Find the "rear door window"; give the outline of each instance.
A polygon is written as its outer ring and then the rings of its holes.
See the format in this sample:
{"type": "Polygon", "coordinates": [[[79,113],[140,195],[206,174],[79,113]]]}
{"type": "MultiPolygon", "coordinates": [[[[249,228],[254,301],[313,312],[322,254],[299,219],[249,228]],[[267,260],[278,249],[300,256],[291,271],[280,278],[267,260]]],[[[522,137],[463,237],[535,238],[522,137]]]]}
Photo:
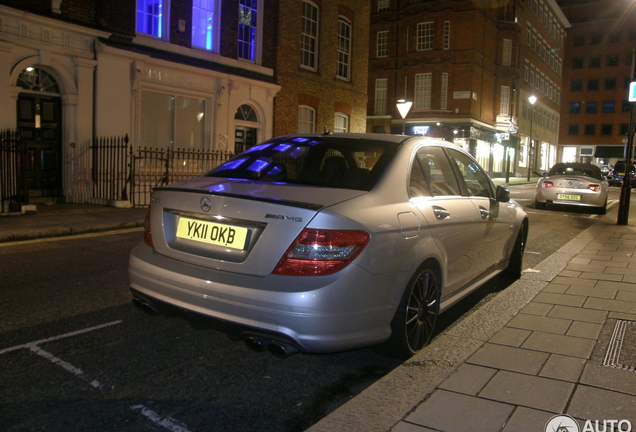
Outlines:
{"type": "Polygon", "coordinates": [[[412,164],[409,182],[409,196],[413,197],[418,196],[440,196],[461,195],[458,183],[453,173],[452,167],[442,148],[433,146],[427,146],[418,150],[412,164]]]}

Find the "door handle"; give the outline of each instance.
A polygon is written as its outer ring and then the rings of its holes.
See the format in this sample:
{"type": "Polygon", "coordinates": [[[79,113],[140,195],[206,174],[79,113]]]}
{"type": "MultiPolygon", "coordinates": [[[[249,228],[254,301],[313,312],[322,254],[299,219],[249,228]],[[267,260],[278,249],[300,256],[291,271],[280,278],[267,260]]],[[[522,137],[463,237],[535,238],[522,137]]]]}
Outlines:
{"type": "Polygon", "coordinates": [[[489,218],[490,214],[489,210],[481,206],[479,206],[479,211],[481,218],[481,219],[485,220],[489,218]]]}
{"type": "Polygon", "coordinates": [[[450,217],[450,213],[445,209],[441,207],[435,206],[433,206],[433,211],[436,218],[436,219],[441,220],[445,219],[450,217]]]}

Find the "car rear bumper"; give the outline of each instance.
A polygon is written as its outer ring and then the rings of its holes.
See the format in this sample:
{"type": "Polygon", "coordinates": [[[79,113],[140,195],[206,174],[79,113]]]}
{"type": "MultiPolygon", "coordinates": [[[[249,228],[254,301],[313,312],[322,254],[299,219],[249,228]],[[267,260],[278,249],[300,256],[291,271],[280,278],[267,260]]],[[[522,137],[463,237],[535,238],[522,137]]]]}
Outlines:
{"type": "Polygon", "coordinates": [[[373,345],[383,341],[390,336],[390,324],[401,295],[395,275],[373,275],[355,265],[351,265],[335,275],[320,277],[275,276],[257,277],[229,274],[176,261],[156,253],[148,246],[141,244],[131,251],[129,271],[132,295],[162,313],[169,314],[175,310],[184,312],[176,315],[198,315],[238,330],[241,337],[256,336],[279,340],[303,352],[327,353],[373,345]],[[285,286],[294,285],[299,289],[281,289],[283,281],[285,286]]]}

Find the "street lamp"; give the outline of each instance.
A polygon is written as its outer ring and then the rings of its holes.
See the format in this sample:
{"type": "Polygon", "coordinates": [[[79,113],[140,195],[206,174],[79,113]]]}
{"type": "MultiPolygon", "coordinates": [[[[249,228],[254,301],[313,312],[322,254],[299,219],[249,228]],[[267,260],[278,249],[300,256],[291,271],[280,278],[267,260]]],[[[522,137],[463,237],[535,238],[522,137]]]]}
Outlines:
{"type": "Polygon", "coordinates": [[[528,100],[531,106],[530,117],[531,117],[530,128],[530,139],[528,149],[527,177],[527,181],[530,181],[532,167],[532,163],[534,159],[533,144],[533,127],[534,109],[534,105],[538,98],[533,95],[528,98],[528,100]]]}
{"type": "Polygon", "coordinates": [[[407,101],[403,99],[401,99],[397,101],[396,106],[403,120],[402,136],[403,135],[405,135],[405,119],[412,106],[413,102],[407,101]]]}

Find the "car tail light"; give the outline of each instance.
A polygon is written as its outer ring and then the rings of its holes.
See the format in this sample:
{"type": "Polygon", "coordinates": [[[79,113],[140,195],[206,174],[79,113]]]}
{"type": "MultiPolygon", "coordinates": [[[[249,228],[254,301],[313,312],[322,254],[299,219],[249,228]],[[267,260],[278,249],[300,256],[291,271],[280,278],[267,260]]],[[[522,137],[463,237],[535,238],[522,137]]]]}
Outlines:
{"type": "Polygon", "coordinates": [[[151,225],[150,220],[151,208],[149,205],[144,221],[144,234],[143,239],[145,244],[149,246],[154,247],[154,244],[152,238],[151,225]]]}
{"type": "Polygon", "coordinates": [[[601,186],[597,184],[591,184],[587,186],[587,189],[589,189],[595,192],[599,192],[601,188],[601,186]]]}
{"type": "Polygon", "coordinates": [[[278,264],[273,273],[281,275],[300,275],[311,276],[332,274],[344,268],[356,258],[368,243],[370,237],[368,233],[358,230],[336,230],[304,229],[294,241],[278,264]]]}
{"type": "Polygon", "coordinates": [[[544,181],[543,183],[543,187],[546,188],[553,187],[554,185],[555,184],[551,181],[544,181]]]}

